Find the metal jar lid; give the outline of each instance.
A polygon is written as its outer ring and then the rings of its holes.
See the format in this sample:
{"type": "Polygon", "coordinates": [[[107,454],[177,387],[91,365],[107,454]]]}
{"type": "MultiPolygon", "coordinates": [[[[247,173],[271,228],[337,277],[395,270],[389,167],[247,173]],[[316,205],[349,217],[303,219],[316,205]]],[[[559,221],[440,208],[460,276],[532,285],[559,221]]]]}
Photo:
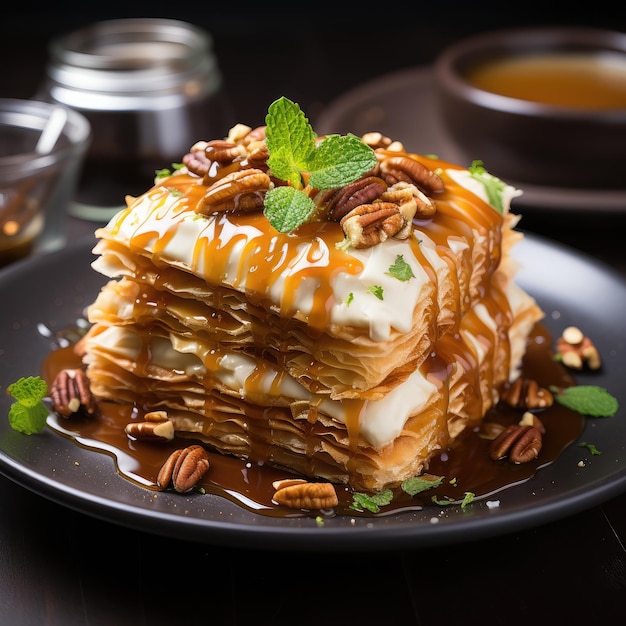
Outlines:
{"type": "Polygon", "coordinates": [[[221,75],[212,48],[213,42],[210,34],[195,26],[176,20],[152,18],[134,18],[99,22],[56,39],[50,45],[50,59],[47,70],[49,96],[55,101],[76,109],[99,111],[123,111],[160,109],[180,105],[180,100],[204,98],[218,92],[221,87],[221,75]]]}

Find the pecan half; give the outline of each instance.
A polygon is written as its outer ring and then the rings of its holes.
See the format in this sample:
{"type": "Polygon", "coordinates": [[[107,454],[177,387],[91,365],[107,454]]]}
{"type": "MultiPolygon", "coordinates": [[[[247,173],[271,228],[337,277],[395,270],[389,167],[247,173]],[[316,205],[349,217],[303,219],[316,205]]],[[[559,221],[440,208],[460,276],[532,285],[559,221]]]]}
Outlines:
{"type": "Polygon", "coordinates": [[[415,184],[417,187],[427,192],[436,192],[444,190],[443,180],[435,173],[423,164],[415,159],[407,155],[399,155],[397,156],[383,156],[380,160],[380,171],[382,176],[387,183],[391,185],[397,182],[407,182],[415,184]]]}
{"type": "Polygon", "coordinates": [[[271,181],[268,175],[259,169],[252,168],[234,171],[219,179],[209,186],[204,196],[196,205],[195,212],[207,215],[223,211],[247,211],[258,210],[262,208],[266,191],[271,187],[271,181]]]}
{"type": "Polygon", "coordinates": [[[186,448],[175,450],[168,458],[160,470],[157,477],[157,486],[162,490],[167,489],[171,484],[177,492],[182,493],[191,490],[202,479],[209,469],[210,465],[207,451],[201,445],[193,445],[186,448]]]}
{"type": "Polygon", "coordinates": [[[212,163],[208,156],[204,152],[207,142],[199,142],[191,148],[190,152],[183,156],[182,161],[189,171],[190,172],[200,177],[204,177],[210,169],[212,163]]]}
{"type": "Polygon", "coordinates": [[[360,205],[372,203],[375,200],[387,189],[387,184],[381,178],[374,176],[365,176],[339,189],[334,189],[324,194],[322,201],[327,207],[329,221],[339,221],[355,208],[360,205]]]}
{"type": "Polygon", "coordinates": [[[501,396],[502,400],[512,407],[526,409],[551,407],[554,401],[552,393],[548,390],[542,387],[533,379],[519,377],[516,380],[504,387],[501,396]]]}
{"type": "Polygon", "coordinates": [[[75,414],[82,413],[88,415],[95,415],[97,408],[96,401],[89,387],[89,381],[84,370],[80,369],[65,369],[57,374],[51,386],[50,393],[54,411],[65,418],[75,414]]]}
{"type": "Polygon", "coordinates": [[[542,447],[542,436],[538,429],[532,426],[522,425],[510,425],[491,442],[489,449],[490,458],[495,461],[501,460],[508,456],[509,461],[516,464],[519,464],[531,461],[537,457],[542,447]]]}
{"type": "Polygon", "coordinates": [[[212,140],[207,143],[204,150],[205,154],[211,161],[215,161],[221,163],[228,163],[232,162],[236,159],[246,155],[246,150],[242,145],[226,140],[212,140]]]}
{"type": "Polygon", "coordinates": [[[338,505],[338,498],[334,486],[330,483],[311,483],[303,481],[292,484],[288,484],[279,488],[273,496],[273,500],[278,504],[292,508],[305,509],[327,509],[332,508],[338,505]]]}

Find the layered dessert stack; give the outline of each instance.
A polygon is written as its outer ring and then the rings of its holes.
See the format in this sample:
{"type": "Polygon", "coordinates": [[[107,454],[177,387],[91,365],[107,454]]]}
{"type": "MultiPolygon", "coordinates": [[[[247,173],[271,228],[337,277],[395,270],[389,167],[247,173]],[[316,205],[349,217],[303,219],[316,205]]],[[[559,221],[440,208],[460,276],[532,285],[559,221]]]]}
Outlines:
{"type": "Polygon", "coordinates": [[[141,412],[164,411],[178,435],[203,443],[208,449],[284,468],[307,477],[347,484],[357,489],[378,490],[425,471],[432,456],[447,448],[464,429],[479,424],[507,381],[516,378],[530,331],[542,315],[534,300],[513,282],[517,267],[510,251],[522,235],[514,229],[517,220],[508,207],[517,190],[488,174],[478,162],[467,168],[405,151],[402,145],[380,135],[315,137],[298,106],[283,98],[271,107],[264,127],[235,126],[226,138],[195,144],[180,168],[160,179],[97,232],[95,269],[111,279],[88,310],[92,327],[80,345],[92,391],[100,400],[134,404],[141,412]]]}

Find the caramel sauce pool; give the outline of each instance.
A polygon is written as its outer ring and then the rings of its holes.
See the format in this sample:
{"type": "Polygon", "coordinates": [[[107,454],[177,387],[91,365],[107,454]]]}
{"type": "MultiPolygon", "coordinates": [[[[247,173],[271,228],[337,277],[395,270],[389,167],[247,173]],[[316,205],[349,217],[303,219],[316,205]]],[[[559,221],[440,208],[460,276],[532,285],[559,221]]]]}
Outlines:
{"type": "MultiPolygon", "coordinates": [[[[433,504],[432,499],[462,501],[466,492],[472,492],[477,500],[532,478],[539,469],[553,463],[567,447],[579,437],[584,427],[584,417],[554,402],[551,407],[536,412],[546,428],[541,451],[536,460],[517,466],[506,461],[493,462],[488,455],[489,441],[477,430],[466,430],[449,449],[431,461],[427,474],[445,477],[440,486],[412,497],[397,489],[391,504],[382,508],[378,515],[411,510],[433,504]]],[[[156,477],[163,463],[173,450],[196,443],[190,439],[177,438],[171,442],[151,442],[134,440],[127,437],[123,429],[130,421],[143,419],[139,407],[100,402],[100,415],[95,418],[74,417],[67,419],[53,413],[48,421],[50,427],[85,448],[113,456],[119,475],[147,489],[156,490],[156,477]]],[[[312,516],[320,513],[278,506],[271,501],[274,493],[273,481],[289,477],[288,471],[209,452],[210,470],[196,488],[224,497],[255,513],[277,517],[312,516]]],[[[552,385],[565,387],[576,384],[570,373],[553,359],[552,338],[543,324],[538,324],[529,338],[528,349],[523,363],[522,376],[536,380],[542,388],[552,385]]],[[[43,364],[43,375],[50,385],[61,368],[80,368],[81,362],[70,347],[51,352],[43,364]]],[[[504,426],[518,422],[524,411],[501,402],[488,412],[482,426],[495,422],[504,426]]],[[[340,504],[331,514],[375,516],[368,512],[360,513],[350,509],[354,494],[348,487],[336,486],[340,504]]]]}
{"type": "Polygon", "coordinates": [[[511,56],[487,62],[470,71],[466,75],[467,80],[475,86],[490,92],[519,99],[561,106],[588,109],[626,109],[626,55],[622,54],[548,53],[544,54],[511,56]]]}

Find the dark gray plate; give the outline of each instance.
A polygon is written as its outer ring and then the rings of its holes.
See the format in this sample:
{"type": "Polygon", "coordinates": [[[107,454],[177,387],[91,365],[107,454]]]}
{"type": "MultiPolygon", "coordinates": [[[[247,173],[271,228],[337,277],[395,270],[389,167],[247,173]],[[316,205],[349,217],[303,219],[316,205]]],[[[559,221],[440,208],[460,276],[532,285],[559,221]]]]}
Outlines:
{"type": "Polygon", "coordinates": [[[5,392],[7,386],[22,376],[39,375],[40,365],[52,346],[45,329],[58,330],[72,325],[96,294],[105,279],[91,269],[93,239],[79,240],[64,251],[18,263],[0,273],[0,292],[3,304],[0,314],[0,469],[11,480],[42,496],[89,515],[151,533],[212,544],[265,549],[327,550],[339,551],[396,549],[462,542],[533,527],[587,509],[626,490],[626,321],[626,283],[608,268],[548,241],[529,235],[516,249],[523,266],[518,282],[536,297],[546,313],[546,326],[557,335],[566,325],[576,324],[592,336],[603,358],[602,372],[577,377],[580,384],[597,384],[605,387],[619,399],[621,408],[616,417],[588,420],[582,440],[594,443],[603,454],[595,456],[572,444],[554,464],[540,470],[532,480],[497,494],[500,506],[491,510],[484,501],[476,501],[464,511],[458,506],[427,507],[423,510],[372,519],[337,517],[319,527],[313,519],[281,519],[254,514],[220,497],[198,494],[187,496],[149,491],[119,477],[109,456],[87,450],[48,429],[40,434],[28,436],[12,431],[6,418],[12,399],[5,392]],[[577,466],[582,458],[586,466],[577,466]]]}
{"type": "MultiPolygon", "coordinates": [[[[377,131],[393,139],[402,141],[407,150],[421,154],[435,154],[449,162],[465,166],[470,165],[447,133],[441,122],[436,106],[432,70],[428,67],[416,67],[396,72],[376,78],[347,92],[332,102],[323,110],[314,123],[315,130],[319,134],[351,132],[359,136],[366,132],[377,131]]],[[[524,191],[523,195],[515,200],[516,206],[523,206],[527,214],[529,209],[584,212],[602,212],[622,214],[626,211],[626,189],[600,190],[574,189],[538,186],[506,180],[524,191]]]]}

